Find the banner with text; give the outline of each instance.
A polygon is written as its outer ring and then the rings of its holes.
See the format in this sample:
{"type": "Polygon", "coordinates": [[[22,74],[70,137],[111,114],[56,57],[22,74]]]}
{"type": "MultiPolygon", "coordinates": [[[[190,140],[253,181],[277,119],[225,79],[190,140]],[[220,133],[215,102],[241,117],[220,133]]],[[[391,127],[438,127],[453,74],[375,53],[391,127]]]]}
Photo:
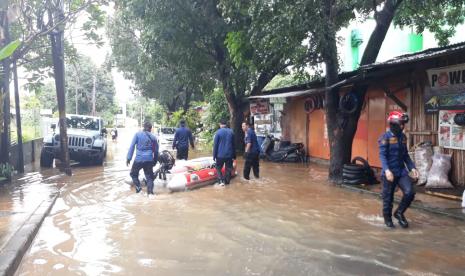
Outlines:
{"type": "Polygon", "coordinates": [[[426,113],[434,113],[440,110],[454,110],[465,109],[465,63],[457,65],[427,70],[429,85],[425,89],[425,109],[426,113]]]}

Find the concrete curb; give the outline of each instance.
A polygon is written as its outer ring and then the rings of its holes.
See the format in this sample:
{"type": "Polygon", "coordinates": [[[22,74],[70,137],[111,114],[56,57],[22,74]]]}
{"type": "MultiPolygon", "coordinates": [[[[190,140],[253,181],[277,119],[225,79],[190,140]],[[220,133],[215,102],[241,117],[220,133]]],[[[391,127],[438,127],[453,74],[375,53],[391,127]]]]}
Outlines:
{"type": "Polygon", "coordinates": [[[60,193],[58,192],[52,197],[42,202],[11,238],[2,249],[0,253],[0,275],[10,276],[15,274],[16,270],[19,266],[24,255],[29,248],[46,216],[48,215],[60,193]]]}
{"type": "MultiPolygon", "coordinates": [[[[439,215],[445,216],[463,221],[465,221],[465,214],[455,214],[448,211],[448,209],[442,208],[437,208],[425,205],[414,201],[413,203],[412,201],[411,207],[417,209],[425,211],[439,215]]],[[[346,189],[356,192],[372,195],[377,197],[381,200],[381,196],[379,192],[376,192],[368,190],[355,186],[354,186],[342,184],[340,185],[336,185],[346,189]]],[[[396,196],[394,200],[398,203],[400,202],[400,198],[396,196]]]]}

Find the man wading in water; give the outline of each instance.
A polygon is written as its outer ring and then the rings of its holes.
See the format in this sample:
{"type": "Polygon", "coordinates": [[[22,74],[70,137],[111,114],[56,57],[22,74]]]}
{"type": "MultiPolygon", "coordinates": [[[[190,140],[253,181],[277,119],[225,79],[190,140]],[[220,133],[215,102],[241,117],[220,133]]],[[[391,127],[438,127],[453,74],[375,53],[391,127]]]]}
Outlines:
{"type": "Polygon", "coordinates": [[[234,135],[232,130],[226,126],[226,121],[221,119],[220,124],[220,129],[216,132],[214,137],[213,156],[214,161],[216,161],[216,166],[218,177],[219,186],[223,186],[229,184],[231,178],[231,174],[233,169],[233,162],[236,158],[236,155],[234,139],[234,135]],[[225,165],[225,174],[223,177],[222,169],[225,165]]]}
{"type": "Polygon", "coordinates": [[[194,148],[194,140],[190,129],[186,127],[186,123],[185,120],[181,120],[180,123],[180,127],[176,130],[174,138],[172,147],[177,150],[177,157],[175,157],[179,160],[188,160],[189,144],[190,144],[193,150],[194,148]]]}
{"type": "Polygon", "coordinates": [[[242,129],[245,134],[244,140],[245,144],[245,148],[244,157],[245,161],[243,173],[244,178],[248,180],[250,179],[249,174],[252,167],[255,178],[259,178],[259,158],[260,148],[258,144],[257,137],[254,130],[252,125],[246,122],[242,123],[242,129]]]}
{"type": "Polygon", "coordinates": [[[383,186],[382,190],[383,204],[383,215],[386,226],[390,228],[394,228],[392,217],[393,199],[396,187],[399,186],[403,193],[402,199],[397,209],[394,213],[394,217],[398,220],[400,226],[403,228],[408,228],[408,222],[404,215],[405,212],[413,200],[415,195],[414,189],[406,168],[411,171],[414,178],[418,178],[418,172],[408,153],[406,136],[403,132],[405,125],[409,120],[408,115],[398,111],[394,111],[389,114],[388,119],[390,130],[383,134],[379,140],[379,146],[380,158],[382,165],[382,176],[383,186]]]}
{"type": "Polygon", "coordinates": [[[152,124],[149,122],[145,122],[143,131],[140,131],[135,134],[128,152],[127,159],[127,166],[129,166],[134,152],[134,148],[137,148],[136,156],[133,163],[131,170],[130,175],[134,184],[136,188],[136,193],[138,193],[142,190],[139,179],[138,180],[140,170],[143,169],[147,183],[147,195],[154,195],[153,189],[154,183],[154,176],[153,167],[156,163],[158,159],[158,143],[156,138],[151,132],[152,128],[152,124]]]}

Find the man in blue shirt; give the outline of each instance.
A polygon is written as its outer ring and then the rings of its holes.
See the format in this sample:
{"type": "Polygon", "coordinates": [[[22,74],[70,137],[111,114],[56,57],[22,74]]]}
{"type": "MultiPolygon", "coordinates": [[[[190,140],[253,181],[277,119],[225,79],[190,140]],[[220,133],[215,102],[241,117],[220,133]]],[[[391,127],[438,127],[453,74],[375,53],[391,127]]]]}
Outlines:
{"type": "Polygon", "coordinates": [[[135,134],[128,152],[127,157],[127,166],[129,166],[134,152],[134,148],[137,148],[136,156],[133,163],[131,170],[130,175],[136,188],[136,193],[139,193],[141,191],[141,187],[140,182],[138,178],[140,169],[143,169],[147,183],[147,193],[153,195],[154,177],[153,167],[156,163],[158,159],[158,148],[159,150],[157,139],[152,133],[151,135],[152,125],[150,122],[145,122],[143,131],[140,131],[135,134]]]}
{"type": "Polygon", "coordinates": [[[189,142],[193,150],[194,148],[194,140],[190,129],[185,126],[186,124],[185,120],[181,120],[180,123],[180,127],[176,130],[173,142],[173,146],[172,147],[177,150],[177,154],[176,158],[180,160],[185,159],[183,160],[188,160],[189,142]]]}
{"type": "Polygon", "coordinates": [[[242,129],[245,134],[244,140],[245,144],[245,148],[244,157],[245,161],[243,173],[244,178],[248,180],[250,179],[249,174],[252,167],[255,178],[259,178],[259,157],[260,149],[255,132],[252,125],[246,122],[242,123],[242,129]]]}
{"type": "Polygon", "coordinates": [[[379,154],[382,165],[382,175],[383,187],[382,191],[383,203],[383,214],[386,227],[393,228],[392,215],[393,201],[396,185],[402,190],[403,196],[397,209],[394,213],[394,216],[398,221],[402,228],[408,228],[408,222],[404,215],[405,212],[410,205],[414,198],[415,194],[412,183],[407,171],[411,171],[414,178],[418,178],[418,172],[408,153],[406,136],[403,132],[405,125],[408,121],[408,115],[398,111],[394,111],[389,114],[388,121],[390,129],[379,138],[379,154]]]}
{"type": "Polygon", "coordinates": [[[236,154],[234,138],[234,134],[232,130],[226,126],[226,121],[221,119],[220,124],[220,129],[216,132],[214,137],[213,154],[213,158],[216,162],[216,166],[218,177],[219,185],[224,186],[225,184],[229,184],[231,177],[231,173],[233,169],[233,162],[236,158],[236,154]],[[223,177],[222,169],[225,165],[225,174],[223,177]]]}

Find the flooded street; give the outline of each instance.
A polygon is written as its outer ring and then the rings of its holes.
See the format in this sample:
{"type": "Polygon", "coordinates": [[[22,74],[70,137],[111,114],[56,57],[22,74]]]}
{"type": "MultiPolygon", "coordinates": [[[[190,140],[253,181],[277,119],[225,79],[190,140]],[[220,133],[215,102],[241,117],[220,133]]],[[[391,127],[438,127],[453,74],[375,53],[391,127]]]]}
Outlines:
{"type": "MultiPolygon", "coordinates": [[[[398,227],[394,230],[385,229],[380,213],[380,202],[377,198],[332,186],[326,182],[326,168],[312,164],[307,167],[302,165],[261,163],[262,179],[248,182],[237,176],[227,188],[207,187],[189,192],[169,193],[163,191],[150,200],[144,192],[136,194],[134,188],[126,183],[129,172],[125,159],[130,138],[122,136],[116,144],[109,141],[108,159],[103,167],[74,167],[72,177],[48,177],[44,186],[54,185],[61,190],[61,194],[22,262],[16,275],[275,275],[463,275],[465,269],[465,226],[463,222],[411,209],[406,213],[412,224],[408,231],[398,227]]],[[[54,169],[29,175],[25,182],[44,178],[43,174],[56,173],[54,169]]],[[[241,176],[242,159],[237,167],[241,176]]]]}

